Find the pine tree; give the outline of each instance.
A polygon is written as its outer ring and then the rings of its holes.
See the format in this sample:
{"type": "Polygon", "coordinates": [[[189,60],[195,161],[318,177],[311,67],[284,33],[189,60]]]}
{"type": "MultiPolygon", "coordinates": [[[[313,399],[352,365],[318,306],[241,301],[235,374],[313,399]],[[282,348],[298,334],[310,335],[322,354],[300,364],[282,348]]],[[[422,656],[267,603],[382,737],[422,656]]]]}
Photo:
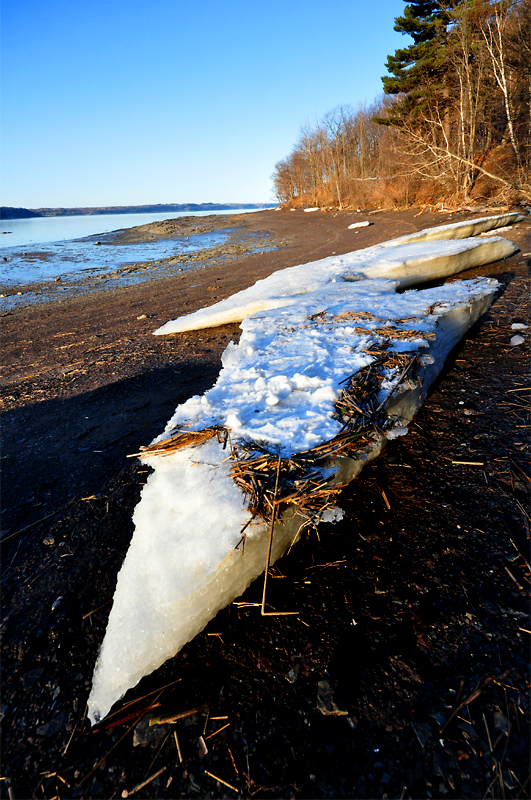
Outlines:
{"type": "Polygon", "coordinates": [[[377,121],[400,127],[403,120],[421,114],[426,108],[434,94],[440,95],[444,92],[445,74],[445,62],[446,28],[448,21],[445,4],[432,0],[413,0],[405,7],[404,15],[396,18],[394,29],[399,32],[410,35],[413,39],[413,44],[398,50],[387,59],[387,69],[390,74],[383,77],[384,93],[392,95],[404,95],[393,102],[387,119],[377,121]]]}

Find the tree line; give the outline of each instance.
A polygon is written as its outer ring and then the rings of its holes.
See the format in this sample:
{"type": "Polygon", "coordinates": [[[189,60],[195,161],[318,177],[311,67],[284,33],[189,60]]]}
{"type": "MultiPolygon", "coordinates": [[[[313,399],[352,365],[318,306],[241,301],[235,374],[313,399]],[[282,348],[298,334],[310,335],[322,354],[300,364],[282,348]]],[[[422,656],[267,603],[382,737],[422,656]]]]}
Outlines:
{"type": "Polygon", "coordinates": [[[413,43],[387,57],[387,75],[382,78],[384,95],[370,106],[336,108],[314,124],[303,126],[291,154],[276,164],[272,180],[279,202],[295,205],[346,206],[371,204],[396,205],[467,202],[471,199],[514,201],[531,199],[531,0],[463,0],[459,2],[412,0],[395,21],[395,30],[411,36],[413,43]]]}

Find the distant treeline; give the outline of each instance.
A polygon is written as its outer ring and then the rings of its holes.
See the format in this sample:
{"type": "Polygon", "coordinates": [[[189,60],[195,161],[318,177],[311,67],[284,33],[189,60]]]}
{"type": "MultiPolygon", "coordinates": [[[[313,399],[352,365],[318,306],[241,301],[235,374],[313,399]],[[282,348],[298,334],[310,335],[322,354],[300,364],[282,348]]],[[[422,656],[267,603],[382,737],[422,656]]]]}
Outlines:
{"type": "Polygon", "coordinates": [[[410,35],[414,43],[396,51],[387,61],[388,75],[382,78],[385,95],[371,106],[354,109],[344,106],[331,111],[313,125],[304,126],[291,153],[276,165],[273,179],[278,200],[292,206],[397,206],[440,203],[459,204],[470,200],[492,202],[529,202],[531,198],[531,130],[529,66],[531,62],[531,0],[412,0],[405,7],[403,16],[395,18],[395,30],[410,35]]]}
{"type": "Polygon", "coordinates": [[[44,208],[32,209],[5,207],[0,207],[0,219],[11,219],[36,217],[96,215],[146,213],[174,213],[204,211],[235,210],[247,208],[251,209],[272,207],[272,204],[259,204],[255,203],[243,204],[234,203],[222,204],[207,203],[199,204],[189,203],[191,204],[161,204],[130,206],[88,207],[62,208],[44,208]]]}
{"type": "Polygon", "coordinates": [[[0,207],[0,219],[15,219],[28,218],[39,217],[43,216],[42,214],[32,210],[24,208],[4,207],[0,207]]]}

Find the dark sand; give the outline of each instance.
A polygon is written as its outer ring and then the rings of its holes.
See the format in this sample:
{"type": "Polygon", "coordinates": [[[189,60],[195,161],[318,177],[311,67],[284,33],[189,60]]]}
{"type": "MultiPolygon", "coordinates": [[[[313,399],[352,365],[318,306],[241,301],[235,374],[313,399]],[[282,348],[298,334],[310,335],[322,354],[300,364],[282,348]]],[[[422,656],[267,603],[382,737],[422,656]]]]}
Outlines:
{"type": "MultiPolygon", "coordinates": [[[[97,291],[87,284],[79,296],[16,309],[3,317],[3,628],[3,775],[0,790],[7,798],[9,781],[16,797],[115,797],[164,769],[137,797],[236,796],[206,773],[217,775],[247,797],[527,797],[528,709],[528,630],[527,607],[529,534],[526,394],[529,344],[510,348],[511,322],[531,323],[529,293],[530,219],[504,234],[522,249],[512,258],[459,276],[492,275],[503,284],[494,305],[455,351],[406,438],[395,442],[343,495],[347,521],[310,534],[279,566],[277,606],[300,608],[300,618],[259,618],[255,613],[226,609],[180,654],[130,692],[126,702],[181,680],[158,696],[158,711],[172,713],[207,704],[211,717],[227,715],[230,728],[207,741],[207,755],[199,739],[226,723],[208,721],[203,711],[159,732],[163,737],[133,747],[133,729],[141,716],[116,715],[122,725],[93,734],[82,719],[94,663],[103,635],[116,576],[132,534],[131,514],[146,474],[145,467],[125,457],[159,433],[177,404],[213,385],[227,341],[238,337],[238,325],[165,337],[151,336],[161,323],[228,296],[281,268],[356,249],[426,227],[473,216],[387,212],[365,215],[354,212],[314,213],[268,211],[229,218],[211,217],[213,226],[233,228],[242,250],[203,255],[189,271],[130,286],[97,291]],[[317,681],[328,680],[351,722],[316,711],[317,681]],[[271,253],[249,252],[249,242],[267,242],[271,253]],[[372,226],[350,232],[348,224],[367,218],[372,226]],[[173,734],[177,729],[184,761],[180,764],[173,734]],[[300,669],[294,684],[285,678],[292,667],[300,669]],[[469,700],[442,730],[444,724],[463,701],[469,700]],[[455,461],[479,462],[481,466],[457,465],[455,461]]],[[[253,601],[260,588],[258,580],[244,596],[253,601]]],[[[161,235],[182,234],[189,220],[161,235]]]]}

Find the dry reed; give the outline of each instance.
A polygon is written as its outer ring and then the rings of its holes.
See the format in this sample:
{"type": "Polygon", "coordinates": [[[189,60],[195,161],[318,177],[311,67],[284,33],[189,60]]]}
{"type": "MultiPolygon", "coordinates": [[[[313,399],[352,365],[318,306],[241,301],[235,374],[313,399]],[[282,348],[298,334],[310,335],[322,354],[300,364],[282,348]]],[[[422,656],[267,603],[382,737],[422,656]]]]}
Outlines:
{"type": "MultiPolygon", "coordinates": [[[[369,449],[396,421],[384,411],[384,406],[397,389],[412,377],[418,363],[417,355],[409,352],[399,353],[387,349],[384,342],[378,350],[375,346],[365,351],[374,357],[373,361],[344,380],[342,390],[336,405],[335,414],[343,429],[333,439],[309,450],[285,457],[250,440],[230,441],[229,431],[219,425],[198,431],[178,430],[166,439],[142,448],[136,455],[142,458],[153,456],[166,456],[186,447],[197,446],[216,436],[223,445],[229,444],[230,474],[247,498],[247,506],[252,516],[248,524],[255,520],[270,524],[272,519],[280,517],[283,509],[289,504],[311,525],[316,524],[326,509],[331,507],[344,485],[335,483],[323,473],[338,457],[345,456],[356,458],[369,449]],[[384,379],[396,381],[393,389],[380,404],[378,400],[384,379]]],[[[426,338],[426,333],[387,326],[380,331],[387,338],[426,338]]],[[[245,545],[245,525],[240,544],[245,545]]]]}

